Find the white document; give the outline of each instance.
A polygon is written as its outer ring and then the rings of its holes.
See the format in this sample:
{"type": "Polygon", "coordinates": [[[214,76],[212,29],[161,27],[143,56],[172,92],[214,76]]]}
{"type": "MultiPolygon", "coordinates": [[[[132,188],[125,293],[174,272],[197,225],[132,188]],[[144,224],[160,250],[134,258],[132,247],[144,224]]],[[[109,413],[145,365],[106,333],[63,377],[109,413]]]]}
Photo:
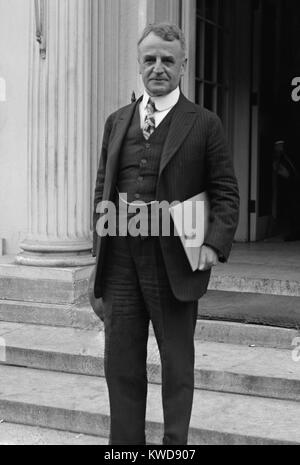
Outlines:
{"type": "Polygon", "coordinates": [[[174,224],[176,232],[180,238],[191,267],[193,271],[197,270],[199,262],[201,248],[203,244],[208,227],[209,221],[209,200],[206,192],[203,192],[174,206],[170,207],[170,211],[174,224]]]}

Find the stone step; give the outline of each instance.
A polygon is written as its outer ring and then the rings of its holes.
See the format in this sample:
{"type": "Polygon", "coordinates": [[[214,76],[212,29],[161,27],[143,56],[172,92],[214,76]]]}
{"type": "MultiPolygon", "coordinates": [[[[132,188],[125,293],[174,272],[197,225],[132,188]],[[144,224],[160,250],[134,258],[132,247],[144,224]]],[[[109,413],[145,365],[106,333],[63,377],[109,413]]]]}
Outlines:
{"type": "Polygon", "coordinates": [[[249,263],[249,256],[245,258],[245,262],[232,262],[222,265],[220,264],[213,269],[209,287],[210,290],[242,292],[276,295],[295,297],[300,297],[300,265],[295,263],[291,266],[287,264],[275,266],[271,263],[249,263]]]}
{"type": "MultiPolygon", "coordinates": [[[[200,319],[206,319],[230,321],[263,325],[268,325],[293,329],[300,327],[300,297],[295,297],[224,291],[214,291],[210,290],[199,300],[198,313],[200,319]]],[[[101,321],[94,313],[90,305],[86,303],[71,305],[48,304],[7,300],[0,300],[0,321],[34,324],[52,326],[72,327],[82,329],[102,329],[103,325],[101,321]]],[[[197,329],[195,337],[199,337],[197,329]]]]}
{"type": "Polygon", "coordinates": [[[199,301],[198,313],[200,318],[223,320],[263,325],[269,325],[288,328],[300,328],[300,297],[284,295],[268,294],[264,294],[240,291],[233,291],[227,290],[211,290],[204,296],[199,301]]]}
{"type": "Polygon", "coordinates": [[[0,298],[4,300],[21,301],[37,303],[60,304],[74,304],[79,303],[86,298],[89,278],[94,266],[74,267],[52,267],[16,265],[14,256],[5,256],[0,259],[0,298]]]}
{"type": "MultiPolygon", "coordinates": [[[[294,255],[289,252],[290,262],[281,257],[279,262],[274,261],[274,251],[264,244],[261,251],[251,260],[252,249],[235,245],[230,263],[224,265],[220,264],[213,269],[208,292],[199,302],[199,317],[203,318],[295,328],[300,327],[300,268],[294,255]]],[[[75,268],[52,268],[21,266],[15,264],[13,256],[0,259],[0,321],[5,321],[56,326],[75,327],[83,329],[102,328],[102,323],[95,315],[87,301],[86,295],[89,276],[93,267],[75,268]]]]}
{"type": "Polygon", "coordinates": [[[101,320],[97,317],[88,303],[72,305],[47,304],[43,303],[26,302],[10,300],[0,300],[0,321],[30,324],[44,325],[58,327],[70,327],[84,329],[100,329],[104,327],[101,320]]]}
{"type": "Polygon", "coordinates": [[[86,435],[79,433],[73,433],[51,429],[3,422],[0,425],[0,445],[36,445],[40,446],[43,445],[107,445],[108,439],[95,436],[86,435]]]}
{"type": "MultiPolygon", "coordinates": [[[[203,341],[195,340],[195,388],[296,400],[300,400],[300,364],[292,360],[292,339],[288,350],[262,347],[203,341]]],[[[104,376],[104,332],[92,331],[29,325],[21,325],[9,323],[0,323],[0,360],[5,364],[94,376],[104,376]]],[[[160,383],[160,357],[154,336],[150,336],[148,346],[148,373],[149,381],[153,383],[160,383]]]]}
{"type": "Polygon", "coordinates": [[[202,341],[244,345],[255,345],[263,347],[268,347],[282,349],[291,349],[291,344],[293,339],[300,336],[300,330],[288,328],[245,323],[226,321],[214,320],[198,319],[196,329],[196,338],[202,341]]]}
{"type": "MultiPolygon", "coordinates": [[[[37,370],[17,367],[0,366],[0,417],[7,422],[57,429],[77,433],[107,437],[109,430],[109,413],[107,389],[104,378],[37,370]]],[[[300,403],[291,401],[255,397],[243,395],[196,390],[194,397],[194,406],[190,425],[189,444],[252,444],[270,445],[275,444],[300,444],[300,403]]],[[[150,383],[148,392],[147,413],[147,441],[153,444],[160,444],[163,432],[161,398],[161,387],[150,383]]]]}

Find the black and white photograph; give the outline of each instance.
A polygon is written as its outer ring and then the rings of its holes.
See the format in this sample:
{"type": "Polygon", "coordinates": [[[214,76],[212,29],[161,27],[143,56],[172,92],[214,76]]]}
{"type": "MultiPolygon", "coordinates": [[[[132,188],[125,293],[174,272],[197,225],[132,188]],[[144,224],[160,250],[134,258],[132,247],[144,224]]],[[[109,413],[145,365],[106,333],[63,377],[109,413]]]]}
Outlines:
{"type": "Polygon", "coordinates": [[[0,0],[0,445],[101,445],[100,459],[106,462],[201,461],[200,445],[227,446],[300,445],[300,0],[0,0]]]}

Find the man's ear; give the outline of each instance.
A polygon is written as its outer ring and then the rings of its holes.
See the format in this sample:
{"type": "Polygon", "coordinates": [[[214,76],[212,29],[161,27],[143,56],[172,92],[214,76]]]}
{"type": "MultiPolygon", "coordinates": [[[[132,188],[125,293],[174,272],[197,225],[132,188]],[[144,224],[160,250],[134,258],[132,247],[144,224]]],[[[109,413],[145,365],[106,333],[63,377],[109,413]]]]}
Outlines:
{"type": "Polygon", "coordinates": [[[187,66],[187,61],[188,61],[186,57],[184,60],[184,61],[181,66],[181,76],[183,76],[186,70],[187,66]]]}
{"type": "Polygon", "coordinates": [[[139,74],[142,74],[141,63],[140,58],[138,55],[138,60],[139,74]]]}

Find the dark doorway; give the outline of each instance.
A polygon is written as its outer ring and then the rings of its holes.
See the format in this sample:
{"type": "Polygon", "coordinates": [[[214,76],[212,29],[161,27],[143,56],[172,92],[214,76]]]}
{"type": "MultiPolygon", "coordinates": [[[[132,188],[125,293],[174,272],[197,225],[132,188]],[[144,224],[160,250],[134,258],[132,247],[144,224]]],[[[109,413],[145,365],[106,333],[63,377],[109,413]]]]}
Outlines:
{"type": "Polygon", "coordinates": [[[278,198],[277,211],[277,227],[286,239],[300,239],[300,177],[298,178],[300,171],[300,102],[294,102],[292,98],[292,81],[296,76],[300,76],[300,47],[298,46],[300,39],[300,3],[296,0],[290,0],[288,1],[282,1],[281,10],[282,14],[281,23],[281,36],[279,56],[280,60],[279,73],[279,85],[275,111],[275,125],[276,139],[284,141],[284,146],[282,143],[283,157],[283,172],[277,178],[277,194],[278,198]]]}
{"type": "Polygon", "coordinates": [[[256,213],[258,220],[269,218],[264,223],[265,228],[260,230],[260,236],[255,239],[276,236],[291,240],[300,238],[300,177],[297,181],[297,175],[300,171],[300,102],[296,103],[292,99],[292,79],[300,75],[300,49],[298,45],[300,37],[300,2],[296,0],[262,0],[253,2],[254,18],[259,18],[259,29],[254,30],[254,34],[259,34],[259,41],[252,42],[258,44],[259,50],[254,49],[253,60],[253,68],[257,75],[257,93],[253,94],[252,113],[256,110],[257,120],[257,127],[252,129],[257,131],[257,171],[251,175],[257,177],[257,196],[256,213]]]}

